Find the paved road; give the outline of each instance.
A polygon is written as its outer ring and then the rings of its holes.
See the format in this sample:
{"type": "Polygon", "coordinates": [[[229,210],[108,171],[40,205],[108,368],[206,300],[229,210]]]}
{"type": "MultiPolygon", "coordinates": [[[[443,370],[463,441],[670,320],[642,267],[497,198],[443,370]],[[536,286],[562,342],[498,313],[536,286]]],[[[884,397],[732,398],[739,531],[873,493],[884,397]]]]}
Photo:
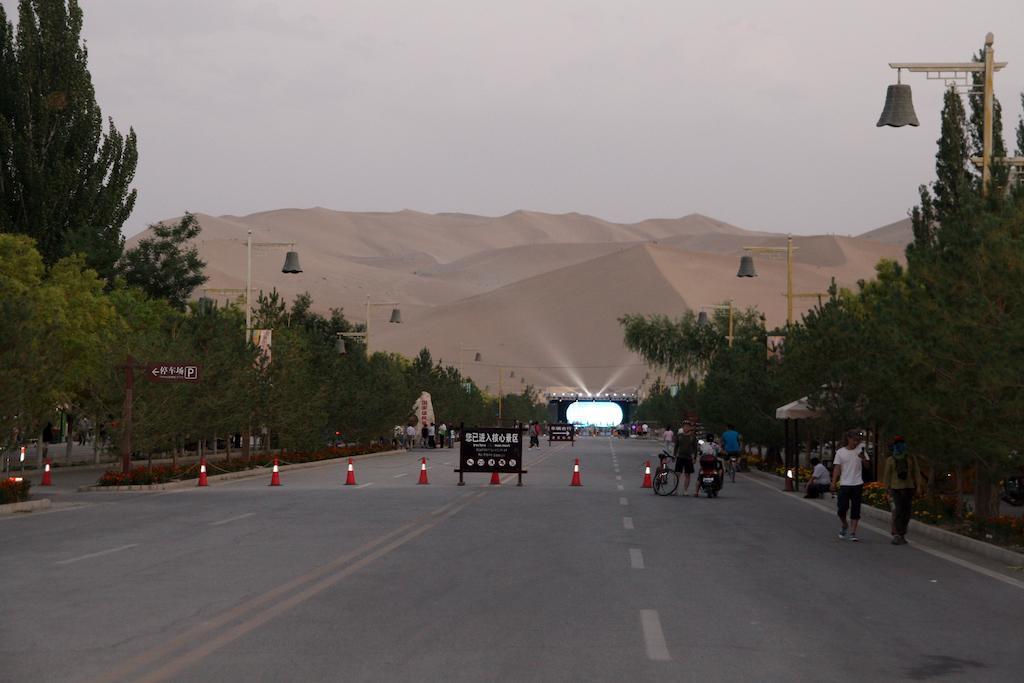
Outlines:
{"type": "Polygon", "coordinates": [[[341,465],[284,473],[284,487],[268,488],[264,480],[242,480],[203,488],[147,494],[95,494],[81,507],[0,520],[3,610],[0,614],[0,681],[388,680],[447,681],[705,680],[808,681],[882,680],[1019,681],[1024,660],[1024,575],[1005,568],[950,561],[918,546],[891,547],[883,535],[866,530],[860,545],[837,540],[835,518],[755,477],[742,477],[717,499],[659,498],[640,488],[643,462],[658,445],[596,438],[527,452],[526,486],[486,486],[486,475],[474,475],[467,487],[454,487],[453,451],[436,451],[430,465],[431,486],[416,486],[419,453],[358,462],[357,487],[344,487],[341,465]],[[581,458],[583,488],[568,487],[574,457],[581,458]]]}

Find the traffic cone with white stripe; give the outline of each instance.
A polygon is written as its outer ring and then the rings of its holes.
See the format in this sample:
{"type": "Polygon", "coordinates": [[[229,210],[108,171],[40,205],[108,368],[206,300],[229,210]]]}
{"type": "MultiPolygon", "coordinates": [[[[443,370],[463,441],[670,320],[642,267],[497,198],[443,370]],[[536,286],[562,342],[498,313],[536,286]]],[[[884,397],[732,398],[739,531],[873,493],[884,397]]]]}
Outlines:
{"type": "Polygon", "coordinates": [[[500,485],[501,483],[499,475],[497,471],[492,471],[492,477],[491,475],[490,485],[500,485]]]}
{"type": "Polygon", "coordinates": [[[46,458],[44,466],[44,470],[40,486],[52,486],[51,463],[49,458],[46,458]]]}
{"type": "Polygon", "coordinates": [[[279,463],[278,458],[275,457],[273,462],[272,477],[271,481],[270,486],[281,486],[281,482],[279,472],[279,463]]]}
{"type": "Polygon", "coordinates": [[[570,486],[582,486],[581,482],[579,464],[579,459],[577,458],[574,463],[573,469],[573,473],[571,482],[570,486]]]}
{"type": "Polygon", "coordinates": [[[197,486],[202,487],[208,486],[207,470],[206,468],[205,457],[201,457],[200,464],[200,470],[199,475],[198,482],[197,486]]]}
{"type": "Polygon", "coordinates": [[[427,473],[426,460],[424,456],[421,461],[421,466],[418,484],[423,485],[429,484],[427,473]]]}
{"type": "Polygon", "coordinates": [[[645,470],[642,488],[652,488],[652,481],[650,463],[649,461],[645,461],[645,470]]]}
{"type": "Polygon", "coordinates": [[[353,462],[352,458],[348,458],[347,475],[345,485],[356,485],[353,462]]]}

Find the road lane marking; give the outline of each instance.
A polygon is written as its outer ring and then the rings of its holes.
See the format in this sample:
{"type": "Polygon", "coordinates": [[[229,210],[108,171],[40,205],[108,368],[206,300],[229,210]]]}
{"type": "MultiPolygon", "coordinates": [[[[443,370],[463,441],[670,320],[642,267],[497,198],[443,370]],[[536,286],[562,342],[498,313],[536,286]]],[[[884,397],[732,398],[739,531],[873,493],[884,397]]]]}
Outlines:
{"type": "Polygon", "coordinates": [[[628,504],[628,499],[625,497],[619,497],[619,502],[621,506],[627,506],[628,504]]]}
{"type": "Polygon", "coordinates": [[[622,479],[621,475],[617,475],[616,478],[617,481],[621,481],[622,479]]]}
{"type": "Polygon", "coordinates": [[[236,521],[255,515],[257,513],[250,512],[233,517],[218,521],[210,523],[210,526],[214,526],[223,525],[231,522],[236,521]]]}
{"type": "Polygon", "coordinates": [[[624,490],[624,486],[622,484],[618,484],[617,486],[617,490],[622,491],[624,490]]]}
{"type": "Polygon", "coordinates": [[[443,518],[448,513],[460,510],[478,497],[467,493],[377,538],[334,560],[267,591],[247,602],[241,603],[217,616],[211,618],[171,639],[151,648],[135,657],[122,662],[113,669],[93,680],[108,682],[118,681],[128,678],[133,671],[149,667],[162,658],[171,657],[176,650],[189,647],[189,643],[219,629],[234,620],[243,618],[262,609],[268,604],[274,604],[290,592],[300,589],[355,560],[360,556],[415,528],[421,524],[428,524],[427,528],[434,526],[432,518],[443,518]]]}
{"type": "Polygon", "coordinates": [[[647,657],[655,661],[670,661],[671,657],[668,651],[658,612],[654,610],[640,610],[641,622],[647,657]]]}
{"type": "Polygon", "coordinates": [[[64,565],[113,553],[128,549],[139,545],[138,543],[121,546],[116,548],[109,549],[72,558],[55,562],[56,565],[64,565]]]}
{"type": "Polygon", "coordinates": [[[634,526],[632,517],[623,517],[623,527],[628,530],[633,530],[634,526]]]}
{"type": "Polygon", "coordinates": [[[372,486],[374,482],[370,482],[359,485],[355,485],[357,486],[353,487],[359,489],[367,487],[372,486]]]}
{"type": "Polygon", "coordinates": [[[407,476],[408,473],[401,473],[399,474],[393,475],[393,478],[398,478],[402,477],[407,476]]]}
{"type": "Polygon", "coordinates": [[[645,569],[644,562],[641,549],[636,548],[631,548],[629,551],[631,568],[636,569],[645,569]]]}
{"type": "MultiPolygon", "coordinates": [[[[919,541],[915,541],[910,547],[932,555],[969,570],[1000,581],[1013,587],[1024,590],[1024,582],[1003,575],[987,568],[931,547],[923,545],[919,541]]],[[[891,536],[889,531],[876,527],[862,518],[858,528],[864,528],[877,534],[887,538],[891,536]]],[[[836,514],[831,509],[822,507],[815,503],[813,499],[805,499],[801,497],[789,498],[809,505],[830,515],[836,514]]],[[[746,479],[776,492],[782,492],[769,484],[749,475],[745,475],[746,479]]]]}

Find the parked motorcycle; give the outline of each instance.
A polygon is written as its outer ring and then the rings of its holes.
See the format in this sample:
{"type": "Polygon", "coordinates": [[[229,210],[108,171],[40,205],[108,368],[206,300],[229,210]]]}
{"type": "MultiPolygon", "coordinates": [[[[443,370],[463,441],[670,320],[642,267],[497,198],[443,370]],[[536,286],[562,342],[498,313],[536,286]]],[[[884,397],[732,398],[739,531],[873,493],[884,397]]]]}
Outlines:
{"type": "Polygon", "coordinates": [[[1003,482],[1002,492],[1001,496],[1002,500],[1013,506],[1019,506],[1024,505],[1024,477],[1015,476],[1006,478],[1003,482]]]}

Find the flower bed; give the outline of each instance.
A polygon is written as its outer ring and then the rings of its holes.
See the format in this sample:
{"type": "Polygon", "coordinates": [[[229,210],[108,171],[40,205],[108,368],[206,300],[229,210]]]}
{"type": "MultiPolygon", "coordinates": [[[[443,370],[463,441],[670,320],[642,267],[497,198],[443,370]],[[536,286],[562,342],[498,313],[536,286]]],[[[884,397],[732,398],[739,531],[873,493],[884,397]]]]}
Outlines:
{"type": "MultiPolygon", "coordinates": [[[[199,478],[199,463],[174,467],[163,465],[151,467],[139,466],[133,468],[127,473],[111,470],[104,472],[97,482],[97,486],[149,485],[199,478]]],[[[330,447],[313,452],[299,453],[287,453],[279,460],[283,464],[293,464],[356,456],[390,450],[390,446],[371,445],[366,446],[330,447]]],[[[257,467],[267,467],[273,464],[274,455],[261,454],[252,464],[247,460],[236,459],[229,461],[207,461],[207,473],[211,475],[250,469],[253,465],[257,467]]]]}
{"type": "Polygon", "coordinates": [[[0,481],[0,504],[9,504],[27,501],[29,498],[30,483],[28,479],[22,479],[11,477],[0,481]]]}
{"type": "MultiPolygon", "coordinates": [[[[995,517],[978,517],[968,510],[963,520],[957,517],[957,498],[952,495],[939,495],[928,497],[915,497],[913,501],[913,519],[933,525],[980,540],[1017,550],[1024,549],[1024,518],[1003,515],[995,517]]],[[[887,489],[877,481],[865,485],[863,499],[864,503],[886,511],[890,510],[890,499],[887,489]]]]}

